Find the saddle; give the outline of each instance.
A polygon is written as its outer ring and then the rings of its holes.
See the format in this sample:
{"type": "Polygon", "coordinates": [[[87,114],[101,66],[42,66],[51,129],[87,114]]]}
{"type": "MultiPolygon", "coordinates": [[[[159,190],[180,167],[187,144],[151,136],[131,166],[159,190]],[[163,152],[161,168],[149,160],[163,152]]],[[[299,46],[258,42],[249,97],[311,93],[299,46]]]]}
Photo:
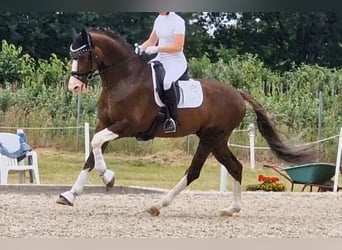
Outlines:
{"type": "MultiPolygon", "coordinates": [[[[142,141],[150,140],[154,138],[156,133],[160,127],[165,121],[167,117],[167,110],[164,104],[165,100],[163,82],[165,75],[165,70],[162,64],[158,61],[151,61],[152,72],[153,82],[153,88],[156,104],[161,108],[147,131],[141,132],[136,135],[136,139],[142,141]]],[[[193,108],[197,107],[202,104],[203,99],[203,95],[201,86],[199,82],[194,80],[189,77],[188,68],[187,68],[181,77],[174,83],[175,85],[178,108],[193,108]]]]}
{"type": "MultiPolygon", "coordinates": [[[[153,63],[152,65],[154,69],[155,74],[156,90],[162,102],[165,103],[164,91],[163,86],[163,82],[165,75],[165,70],[161,62],[159,61],[153,61],[153,63]]],[[[186,81],[190,79],[188,72],[188,66],[185,71],[181,77],[175,82],[176,94],[177,98],[177,102],[179,102],[180,98],[180,92],[178,82],[179,80],[183,80],[186,81]]]]}

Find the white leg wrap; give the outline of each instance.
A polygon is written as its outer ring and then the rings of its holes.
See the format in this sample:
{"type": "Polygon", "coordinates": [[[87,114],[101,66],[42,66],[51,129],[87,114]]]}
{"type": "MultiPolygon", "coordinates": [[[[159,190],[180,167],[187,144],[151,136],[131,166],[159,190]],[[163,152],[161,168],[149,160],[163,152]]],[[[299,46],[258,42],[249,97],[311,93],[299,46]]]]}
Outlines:
{"type": "Polygon", "coordinates": [[[95,134],[91,142],[92,147],[100,149],[102,145],[104,142],[112,140],[117,138],[118,136],[118,135],[114,133],[107,129],[103,129],[95,134]]]}
{"type": "Polygon", "coordinates": [[[241,185],[238,181],[234,180],[233,183],[233,201],[232,206],[240,211],[241,207],[241,185]]]}
{"type": "Polygon", "coordinates": [[[173,189],[169,191],[165,197],[159,202],[153,205],[153,207],[160,209],[169,205],[175,198],[179,193],[187,187],[187,176],[185,175],[181,180],[173,189]]]}
{"type": "Polygon", "coordinates": [[[82,170],[73,186],[71,190],[71,192],[75,194],[76,195],[80,195],[83,191],[84,186],[87,180],[89,175],[89,171],[87,170],[82,170]]]}
{"type": "Polygon", "coordinates": [[[110,170],[107,169],[103,174],[102,176],[101,174],[101,179],[103,180],[104,184],[108,184],[111,180],[112,181],[113,178],[115,178],[115,175],[114,171],[110,170]]]}
{"type": "Polygon", "coordinates": [[[95,169],[99,172],[101,176],[105,173],[106,169],[107,169],[106,164],[104,160],[103,155],[101,151],[102,150],[98,148],[94,148],[93,151],[95,162],[95,169]]]}
{"type": "Polygon", "coordinates": [[[82,170],[79,175],[76,181],[70,191],[67,191],[59,195],[64,198],[65,198],[72,206],[78,194],[79,196],[82,192],[86,182],[89,174],[89,170],[82,170]]]}
{"type": "Polygon", "coordinates": [[[233,183],[233,201],[231,205],[226,209],[221,212],[221,215],[226,216],[233,216],[234,213],[236,213],[240,212],[241,208],[241,184],[237,181],[234,178],[233,183]]]}
{"type": "Polygon", "coordinates": [[[71,189],[71,192],[75,194],[76,195],[80,195],[83,191],[84,186],[87,180],[89,175],[89,171],[85,169],[86,170],[82,170],[81,172],[78,176],[75,183],[74,184],[71,189]]]}
{"type": "Polygon", "coordinates": [[[104,142],[112,140],[118,138],[118,135],[114,133],[107,129],[103,129],[95,134],[93,138],[91,143],[93,148],[94,159],[95,163],[95,169],[99,172],[101,177],[105,183],[106,184],[113,179],[114,175],[114,171],[108,171],[107,168],[102,152],[101,147],[104,142]]]}
{"type": "Polygon", "coordinates": [[[70,202],[70,204],[73,204],[76,198],[76,194],[75,196],[71,191],[65,191],[67,192],[63,192],[63,193],[59,195],[65,198],[66,200],[70,202]]]}

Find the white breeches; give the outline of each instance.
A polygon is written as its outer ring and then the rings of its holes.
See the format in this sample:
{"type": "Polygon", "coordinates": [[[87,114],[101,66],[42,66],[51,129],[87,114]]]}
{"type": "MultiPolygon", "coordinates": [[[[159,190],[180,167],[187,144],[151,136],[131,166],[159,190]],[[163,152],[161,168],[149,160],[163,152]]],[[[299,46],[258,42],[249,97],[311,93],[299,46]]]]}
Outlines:
{"type": "Polygon", "coordinates": [[[158,56],[153,60],[158,60],[162,63],[165,70],[165,75],[163,84],[164,90],[168,90],[170,88],[172,83],[179,79],[184,73],[187,67],[187,62],[185,58],[179,57],[175,57],[171,58],[167,57],[167,58],[158,56]]]}

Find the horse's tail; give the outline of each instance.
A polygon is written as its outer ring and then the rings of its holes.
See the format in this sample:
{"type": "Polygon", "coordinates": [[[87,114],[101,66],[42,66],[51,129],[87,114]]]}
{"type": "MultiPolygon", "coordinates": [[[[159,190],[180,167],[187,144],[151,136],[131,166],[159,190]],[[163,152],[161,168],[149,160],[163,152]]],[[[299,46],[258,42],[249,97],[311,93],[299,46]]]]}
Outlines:
{"type": "Polygon", "coordinates": [[[313,152],[308,148],[294,148],[287,145],[281,140],[277,132],[277,130],[273,124],[269,119],[266,111],[261,104],[257,102],[254,98],[247,94],[242,92],[240,92],[244,100],[248,102],[253,108],[256,114],[257,118],[257,125],[259,130],[261,134],[266,140],[272,151],[278,158],[286,162],[291,163],[298,164],[310,162],[313,160],[313,152]]]}

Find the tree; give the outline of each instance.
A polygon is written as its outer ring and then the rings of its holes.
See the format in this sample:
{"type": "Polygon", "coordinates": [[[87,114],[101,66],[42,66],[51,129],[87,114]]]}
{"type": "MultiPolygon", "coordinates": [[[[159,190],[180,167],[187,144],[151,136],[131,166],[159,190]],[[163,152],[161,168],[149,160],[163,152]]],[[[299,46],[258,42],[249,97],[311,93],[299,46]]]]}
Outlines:
{"type": "MultiPolygon", "coordinates": [[[[257,55],[269,68],[284,71],[289,70],[294,66],[303,63],[331,67],[339,67],[342,63],[342,12],[245,12],[241,13],[229,12],[181,12],[180,15],[186,20],[186,41],[184,50],[188,58],[198,58],[206,55],[213,62],[217,62],[224,53],[226,58],[248,53],[257,55]]],[[[125,12],[107,13],[85,12],[0,12],[0,40],[5,40],[10,44],[23,48],[23,53],[27,53],[37,59],[49,59],[52,53],[62,58],[68,57],[72,27],[78,31],[85,27],[108,27],[119,32],[129,44],[140,43],[146,39],[150,33],[157,13],[141,12],[125,12]]]]}
{"type": "Polygon", "coordinates": [[[297,65],[303,63],[331,67],[339,67],[342,63],[342,49],[341,45],[342,37],[342,13],[338,12],[306,12],[302,13],[298,12],[249,12],[247,13],[208,13],[202,21],[202,25],[208,27],[215,27],[213,34],[213,42],[217,48],[220,44],[228,49],[235,49],[240,54],[249,53],[256,54],[270,67],[274,69],[287,70],[291,68],[293,63],[297,65]],[[223,20],[234,21],[232,26],[223,20]]]}
{"type": "Polygon", "coordinates": [[[78,31],[85,27],[108,27],[121,33],[126,38],[128,42],[133,43],[140,40],[146,39],[150,31],[154,17],[151,13],[130,13],[126,12],[110,13],[80,12],[75,13],[69,12],[45,12],[41,13],[21,12],[0,12],[0,19],[1,24],[0,29],[0,40],[6,40],[7,42],[23,48],[23,52],[29,54],[35,58],[48,59],[52,53],[56,54],[61,57],[68,57],[72,29],[74,28],[78,31]]]}

